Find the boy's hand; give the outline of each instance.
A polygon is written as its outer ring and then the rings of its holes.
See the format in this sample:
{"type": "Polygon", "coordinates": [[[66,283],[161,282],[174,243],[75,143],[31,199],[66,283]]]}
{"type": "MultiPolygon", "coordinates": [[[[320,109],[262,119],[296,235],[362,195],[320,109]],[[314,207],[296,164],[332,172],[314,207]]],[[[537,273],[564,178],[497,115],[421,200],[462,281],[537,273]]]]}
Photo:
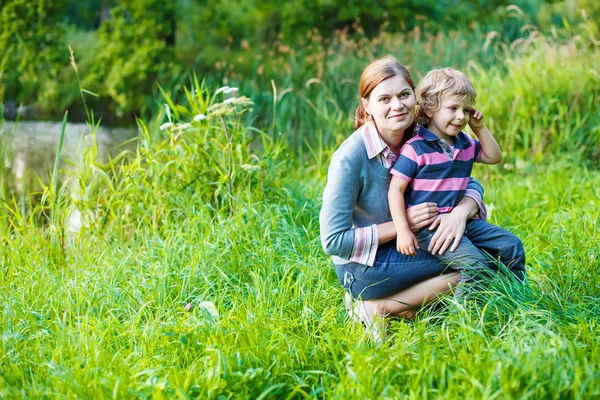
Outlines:
{"type": "Polygon", "coordinates": [[[469,121],[469,125],[474,132],[484,126],[483,120],[483,116],[482,112],[474,108],[471,111],[471,113],[469,121]]]}
{"type": "Polygon", "coordinates": [[[405,230],[407,231],[398,232],[397,239],[397,251],[405,255],[411,256],[415,256],[416,254],[415,248],[419,248],[418,242],[413,234],[410,230],[405,230]]]}

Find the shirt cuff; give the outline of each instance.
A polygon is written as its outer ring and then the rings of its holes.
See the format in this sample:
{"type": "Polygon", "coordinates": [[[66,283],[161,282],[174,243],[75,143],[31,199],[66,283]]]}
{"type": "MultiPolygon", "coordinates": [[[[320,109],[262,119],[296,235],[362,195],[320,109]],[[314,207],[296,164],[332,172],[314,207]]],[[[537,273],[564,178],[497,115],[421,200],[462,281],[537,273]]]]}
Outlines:
{"type": "Polygon", "coordinates": [[[466,189],[464,196],[472,198],[476,203],[478,207],[479,211],[478,215],[479,219],[486,220],[487,218],[487,210],[485,205],[483,201],[482,200],[481,195],[477,190],[473,189],[466,189]]]}
{"type": "Polygon", "coordinates": [[[379,238],[378,226],[374,224],[370,226],[362,228],[354,228],[354,239],[353,248],[349,258],[350,261],[372,267],[375,263],[375,258],[378,246],[379,238]]]}

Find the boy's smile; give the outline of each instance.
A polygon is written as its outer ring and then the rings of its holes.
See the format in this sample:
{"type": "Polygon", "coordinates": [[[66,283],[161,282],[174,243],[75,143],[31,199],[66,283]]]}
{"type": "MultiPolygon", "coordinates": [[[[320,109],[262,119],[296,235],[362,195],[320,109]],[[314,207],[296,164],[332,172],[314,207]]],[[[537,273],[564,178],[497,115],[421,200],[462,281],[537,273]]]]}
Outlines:
{"type": "Polygon", "coordinates": [[[454,145],[454,138],[469,122],[473,105],[472,99],[468,97],[456,96],[444,96],[439,109],[435,111],[427,112],[427,116],[430,118],[428,127],[427,128],[438,137],[447,141],[450,145],[454,145]]]}

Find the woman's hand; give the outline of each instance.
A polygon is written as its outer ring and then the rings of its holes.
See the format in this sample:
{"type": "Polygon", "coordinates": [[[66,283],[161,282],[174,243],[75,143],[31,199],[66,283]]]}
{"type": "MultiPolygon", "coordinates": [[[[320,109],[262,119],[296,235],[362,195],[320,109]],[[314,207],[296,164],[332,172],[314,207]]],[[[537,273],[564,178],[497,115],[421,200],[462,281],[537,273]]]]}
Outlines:
{"type": "Polygon", "coordinates": [[[410,207],[406,211],[406,216],[409,227],[412,232],[415,233],[434,222],[438,216],[438,208],[436,203],[429,202],[427,203],[423,203],[410,207]]]}
{"type": "Polygon", "coordinates": [[[450,250],[452,253],[458,246],[464,234],[466,226],[466,222],[469,216],[468,212],[465,212],[465,208],[453,208],[453,211],[447,214],[441,214],[437,216],[429,228],[431,230],[438,228],[431,240],[428,249],[429,252],[434,255],[438,253],[443,254],[452,243],[450,250]]]}

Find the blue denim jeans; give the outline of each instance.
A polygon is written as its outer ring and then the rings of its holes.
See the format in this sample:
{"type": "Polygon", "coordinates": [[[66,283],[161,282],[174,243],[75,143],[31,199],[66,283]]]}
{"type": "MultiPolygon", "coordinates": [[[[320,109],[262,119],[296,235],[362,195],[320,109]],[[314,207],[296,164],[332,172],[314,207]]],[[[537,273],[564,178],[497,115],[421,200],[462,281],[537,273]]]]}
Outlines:
{"type": "MultiPolygon", "coordinates": [[[[454,252],[446,251],[443,255],[438,253],[434,256],[440,261],[453,269],[462,272],[458,283],[464,283],[470,281],[476,281],[498,270],[498,264],[493,261],[498,260],[512,272],[518,280],[522,281],[525,277],[525,254],[521,240],[513,234],[505,230],[480,219],[471,219],[467,223],[464,235],[458,247],[454,252]]],[[[435,232],[425,228],[415,234],[421,248],[426,251],[435,232]]]]}
{"type": "Polygon", "coordinates": [[[336,273],[341,284],[355,298],[365,300],[383,298],[397,293],[421,282],[444,273],[453,271],[434,257],[423,251],[417,250],[417,256],[407,256],[397,252],[395,239],[378,247],[374,266],[370,267],[362,264],[351,262],[347,264],[335,265],[336,273]]]}
{"type": "Polygon", "coordinates": [[[483,221],[474,219],[467,222],[465,236],[455,252],[446,252],[447,259],[441,260],[425,251],[434,232],[425,228],[417,234],[430,239],[425,243],[420,244],[421,249],[416,250],[416,256],[407,256],[397,252],[395,240],[380,245],[377,251],[374,267],[351,262],[346,264],[335,265],[335,271],[342,286],[356,298],[365,300],[383,298],[400,292],[428,279],[447,273],[461,271],[462,280],[474,279],[468,272],[481,272],[481,268],[472,271],[468,271],[452,258],[456,255],[470,254],[477,262],[482,263],[487,271],[494,271],[498,266],[494,263],[489,263],[478,249],[484,250],[492,257],[501,261],[519,280],[523,280],[525,276],[525,256],[522,244],[518,237],[502,229],[483,221]]]}

